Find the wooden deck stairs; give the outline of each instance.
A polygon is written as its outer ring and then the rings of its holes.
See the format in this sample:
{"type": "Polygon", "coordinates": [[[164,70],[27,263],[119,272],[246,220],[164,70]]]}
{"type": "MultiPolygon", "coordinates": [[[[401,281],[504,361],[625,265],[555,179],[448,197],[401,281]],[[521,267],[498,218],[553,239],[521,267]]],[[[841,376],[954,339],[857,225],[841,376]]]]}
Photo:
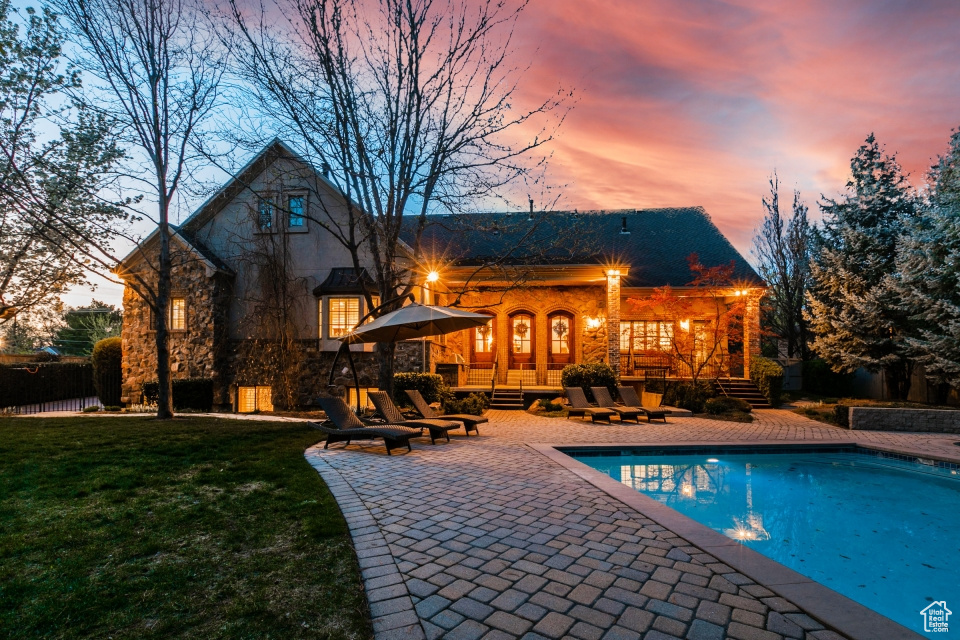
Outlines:
{"type": "Polygon", "coordinates": [[[748,379],[741,379],[731,378],[729,379],[719,379],[714,381],[715,392],[719,395],[725,395],[742,399],[746,401],[755,409],[766,409],[771,407],[768,401],[752,381],[748,379]]]}

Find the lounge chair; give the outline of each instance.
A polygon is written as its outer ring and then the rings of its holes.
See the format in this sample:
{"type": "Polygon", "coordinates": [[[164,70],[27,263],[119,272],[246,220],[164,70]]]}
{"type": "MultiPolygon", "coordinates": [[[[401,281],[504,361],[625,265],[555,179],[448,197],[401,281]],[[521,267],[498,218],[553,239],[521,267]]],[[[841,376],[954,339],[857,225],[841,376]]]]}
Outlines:
{"type": "Polygon", "coordinates": [[[410,439],[422,436],[422,429],[407,426],[386,424],[371,426],[364,424],[352,411],[341,398],[322,397],[317,399],[332,426],[310,422],[309,424],[327,435],[324,449],[328,448],[331,443],[346,442],[346,447],[354,440],[370,440],[383,439],[388,455],[392,455],[392,450],[404,444],[411,450],[410,439]]]}
{"type": "Polygon", "coordinates": [[[446,437],[447,442],[450,442],[449,431],[460,428],[461,424],[453,421],[434,419],[416,419],[412,420],[406,419],[393,402],[388,393],[383,391],[369,392],[368,396],[373,403],[377,411],[388,423],[411,427],[428,429],[432,444],[436,444],[436,439],[442,436],[446,437]]]}
{"type": "Polygon", "coordinates": [[[630,420],[639,423],[639,416],[646,414],[641,407],[617,405],[613,399],[607,387],[591,387],[593,395],[599,407],[608,408],[616,412],[619,416],[621,421],[630,420]]]}
{"type": "Polygon", "coordinates": [[[647,417],[648,423],[653,419],[662,419],[665,424],[667,421],[666,416],[672,412],[661,407],[654,408],[650,407],[643,407],[635,389],[628,386],[619,386],[618,390],[622,400],[628,405],[641,408],[644,413],[647,417]]]}
{"type": "Polygon", "coordinates": [[[568,411],[568,417],[573,416],[584,417],[589,415],[594,423],[598,420],[603,420],[609,423],[612,416],[617,415],[614,411],[610,409],[594,407],[589,404],[582,388],[578,387],[565,387],[566,394],[571,406],[568,411]]]}
{"type": "Polygon", "coordinates": [[[471,430],[479,434],[477,424],[488,423],[488,418],[482,416],[478,416],[467,414],[450,414],[438,415],[426,402],[419,391],[415,390],[406,390],[406,393],[413,403],[415,408],[424,418],[456,421],[462,423],[468,437],[471,430]]]}

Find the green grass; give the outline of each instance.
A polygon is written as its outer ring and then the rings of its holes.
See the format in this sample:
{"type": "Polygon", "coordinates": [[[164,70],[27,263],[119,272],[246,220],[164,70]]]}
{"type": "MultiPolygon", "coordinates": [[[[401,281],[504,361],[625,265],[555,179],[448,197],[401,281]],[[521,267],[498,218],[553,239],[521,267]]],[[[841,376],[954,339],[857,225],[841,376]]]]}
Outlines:
{"type": "Polygon", "coordinates": [[[322,480],[303,458],[304,449],[319,440],[317,431],[296,423],[234,421],[184,417],[171,422],[129,417],[88,417],[65,419],[0,418],[0,638],[371,638],[372,633],[356,560],[343,518],[322,480]]]}

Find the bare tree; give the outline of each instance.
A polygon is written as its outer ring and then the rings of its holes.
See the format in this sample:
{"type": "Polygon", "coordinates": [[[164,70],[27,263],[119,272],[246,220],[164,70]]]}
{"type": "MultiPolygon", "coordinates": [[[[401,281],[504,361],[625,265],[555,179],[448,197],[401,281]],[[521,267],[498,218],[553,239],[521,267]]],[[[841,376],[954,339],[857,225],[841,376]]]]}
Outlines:
{"type": "MultiPolygon", "coordinates": [[[[529,109],[518,109],[518,84],[523,70],[511,62],[513,27],[527,2],[433,0],[411,3],[401,0],[277,0],[269,7],[248,7],[239,0],[227,0],[227,11],[243,46],[237,46],[238,70],[260,112],[272,117],[283,134],[292,136],[347,198],[348,208],[313,220],[330,231],[351,254],[354,269],[371,265],[381,301],[391,301],[410,293],[425,258],[420,243],[428,211],[461,212],[466,203],[504,198],[507,186],[526,182],[532,191],[545,163],[541,150],[562,120],[565,95],[559,92],[529,109]],[[408,218],[415,217],[412,246],[406,248],[399,238],[408,218]],[[278,26],[277,15],[288,16],[285,27],[278,26]]],[[[391,390],[395,344],[380,344],[379,387],[391,390]]]]}
{"type": "Polygon", "coordinates": [[[128,282],[153,311],[156,321],[157,376],[159,384],[158,419],[173,416],[168,330],[166,313],[171,286],[170,210],[194,161],[200,157],[196,151],[204,122],[218,104],[220,81],[224,72],[223,50],[204,23],[204,8],[187,0],[55,0],[55,5],[73,26],[86,71],[99,81],[104,111],[122,126],[127,140],[140,155],[141,165],[129,172],[128,179],[140,183],[156,200],[155,219],[160,250],[156,257],[140,251],[149,272],[126,274],[128,282]]]}
{"type": "Polygon", "coordinates": [[[786,341],[788,357],[796,357],[806,360],[809,352],[807,322],[803,315],[810,272],[810,251],[811,229],[807,219],[807,206],[802,202],[799,191],[795,190],[793,196],[792,215],[788,221],[781,215],[779,204],[779,183],[776,171],[770,179],[770,196],[761,200],[766,213],[762,224],[754,236],[754,247],[752,252],[757,259],[760,274],[771,287],[772,291],[769,302],[772,307],[766,315],[772,332],[786,341]]]}

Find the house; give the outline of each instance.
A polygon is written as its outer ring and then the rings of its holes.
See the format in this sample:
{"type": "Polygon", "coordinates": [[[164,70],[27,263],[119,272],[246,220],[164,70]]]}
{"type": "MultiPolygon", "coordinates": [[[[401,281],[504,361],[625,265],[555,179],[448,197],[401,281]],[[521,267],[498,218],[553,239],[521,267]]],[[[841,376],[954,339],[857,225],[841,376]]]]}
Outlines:
{"type": "MultiPolygon", "coordinates": [[[[718,362],[727,376],[748,374],[751,356],[759,353],[759,300],[764,290],[761,280],[700,208],[646,210],[430,216],[422,231],[412,221],[401,236],[410,248],[419,242],[425,258],[414,262],[412,250],[399,266],[415,274],[419,300],[437,304],[454,304],[492,315],[490,327],[398,345],[396,371],[443,370],[455,386],[488,388],[494,373],[500,383],[557,387],[563,365],[579,362],[610,362],[626,379],[656,371],[664,375],[684,376],[683,359],[670,356],[666,347],[674,335],[704,333],[706,309],[745,302],[743,340],[724,340],[720,353],[742,353],[742,366],[718,362]],[[664,317],[655,308],[641,309],[634,303],[667,285],[690,302],[688,318],[664,317]],[[730,264],[735,281],[724,287],[691,287],[690,254],[697,254],[704,265],[730,264]]],[[[173,378],[208,377],[214,380],[216,406],[244,411],[305,402],[324,389],[339,341],[379,301],[372,295],[373,281],[364,267],[355,270],[349,253],[330,231],[345,221],[349,201],[330,181],[282,142],[273,141],[171,233],[173,288],[167,313],[173,378]]],[[[138,278],[151,282],[159,243],[156,231],[118,265],[116,272],[125,282],[123,328],[123,402],[139,402],[143,383],[155,379],[155,317],[133,287],[138,278]]],[[[352,345],[362,387],[376,387],[376,361],[371,345],[352,345]]],[[[348,383],[351,377],[337,371],[336,383],[348,383]]]]}

